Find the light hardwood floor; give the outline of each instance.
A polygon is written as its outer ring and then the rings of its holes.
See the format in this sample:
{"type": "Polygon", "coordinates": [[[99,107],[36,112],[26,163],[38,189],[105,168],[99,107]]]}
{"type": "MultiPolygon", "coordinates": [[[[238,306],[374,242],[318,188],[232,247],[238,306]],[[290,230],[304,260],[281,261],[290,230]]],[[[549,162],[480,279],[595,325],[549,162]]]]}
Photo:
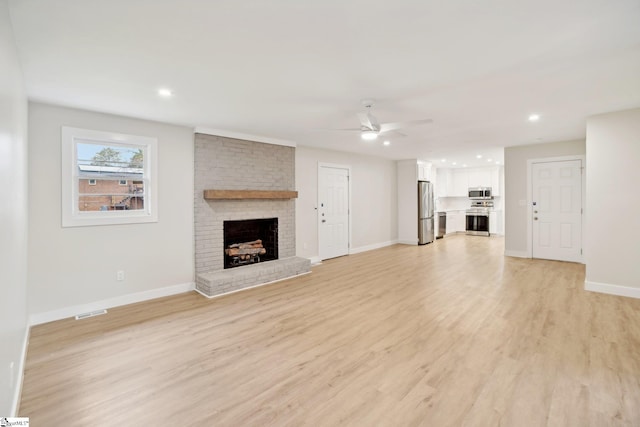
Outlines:
{"type": "Polygon", "coordinates": [[[584,292],[584,265],[503,257],[503,239],[466,236],[449,236],[431,245],[420,247],[398,245],[325,262],[308,275],[212,300],[190,293],[109,310],[108,315],[82,320],[64,320],[32,328],[20,412],[35,426],[144,426],[159,425],[210,426],[320,425],[387,426],[640,426],[640,300],[584,292]]]}

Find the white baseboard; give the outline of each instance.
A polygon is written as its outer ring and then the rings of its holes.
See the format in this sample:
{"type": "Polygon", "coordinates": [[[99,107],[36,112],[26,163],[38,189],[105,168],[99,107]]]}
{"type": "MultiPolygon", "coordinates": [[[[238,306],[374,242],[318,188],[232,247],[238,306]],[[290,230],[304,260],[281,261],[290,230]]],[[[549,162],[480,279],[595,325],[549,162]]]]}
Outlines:
{"type": "MultiPolygon", "coordinates": [[[[349,250],[349,254],[355,254],[368,251],[377,249],[392,245],[400,242],[396,241],[398,240],[394,240],[390,241],[387,241],[359,247],[355,248],[350,248],[349,250]]],[[[417,244],[417,241],[414,243],[412,244],[417,244]]]]}
{"type": "Polygon", "coordinates": [[[218,294],[211,296],[205,294],[196,288],[195,291],[208,299],[212,299],[244,291],[260,287],[271,284],[301,276],[306,275],[311,273],[311,271],[279,279],[272,281],[259,284],[239,289],[224,293],[218,294]]]}
{"type": "Polygon", "coordinates": [[[413,245],[416,246],[418,245],[418,241],[417,240],[413,241],[407,240],[399,240],[394,243],[409,245],[413,245]]]}
{"type": "Polygon", "coordinates": [[[585,290],[595,292],[608,294],[627,297],[636,298],[640,298],[640,288],[617,285],[602,283],[594,282],[585,280],[585,284],[584,286],[585,290]]]}
{"type": "Polygon", "coordinates": [[[313,256],[308,258],[310,261],[312,266],[322,264],[322,260],[318,257],[320,256],[313,256]]]}
{"type": "Polygon", "coordinates": [[[75,316],[79,314],[104,309],[135,303],[191,291],[195,289],[195,282],[186,283],[129,294],[90,303],[72,306],[46,312],[33,314],[30,315],[30,325],[36,325],[75,316]]]}
{"type": "Polygon", "coordinates": [[[25,334],[23,341],[19,363],[18,367],[13,371],[18,373],[18,378],[15,385],[10,417],[17,417],[20,401],[23,382],[24,376],[24,370],[26,361],[26,357],[28,345],[30,334],[30,326],[26,325],[25,334]]]}
{"type": "Polygon", "coordinates": [[[505,256],[515,257],[522,258],[530,258],[530,257],[526,251],[521,251],[505,250],[504,253],[505,256]]]}

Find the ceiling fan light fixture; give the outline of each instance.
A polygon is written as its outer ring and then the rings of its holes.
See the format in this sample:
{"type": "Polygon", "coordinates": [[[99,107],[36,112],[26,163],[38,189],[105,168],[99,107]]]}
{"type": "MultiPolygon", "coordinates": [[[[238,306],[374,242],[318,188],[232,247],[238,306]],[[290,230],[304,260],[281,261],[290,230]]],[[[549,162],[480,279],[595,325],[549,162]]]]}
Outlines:
{"type": "Polygon", "coordinates": [[[376,131],[372,130],[365,130],[361,132],[361,138],[366,141],[371,141],[377,139],[378,134],[377,133],[376,131]]]}

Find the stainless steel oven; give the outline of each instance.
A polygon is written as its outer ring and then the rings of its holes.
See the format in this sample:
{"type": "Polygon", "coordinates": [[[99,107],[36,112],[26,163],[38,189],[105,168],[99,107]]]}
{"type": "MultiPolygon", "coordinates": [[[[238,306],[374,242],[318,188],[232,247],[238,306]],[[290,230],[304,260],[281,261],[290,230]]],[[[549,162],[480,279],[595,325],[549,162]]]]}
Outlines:
{"type": "Polygon", "coordinates": [[[489,211],[486,209],[471,209],[466,211],[466,234],[471,235],[485,236],[489,236],[489,211]]]}

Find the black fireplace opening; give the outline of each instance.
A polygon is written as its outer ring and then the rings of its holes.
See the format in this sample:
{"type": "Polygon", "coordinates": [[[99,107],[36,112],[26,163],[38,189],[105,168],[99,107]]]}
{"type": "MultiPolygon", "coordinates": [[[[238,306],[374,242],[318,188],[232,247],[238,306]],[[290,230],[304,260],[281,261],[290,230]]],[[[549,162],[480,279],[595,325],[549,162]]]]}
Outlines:
{"type": "Polygon", "coordinates": [[[265,219],[256,219],[229,221],[223,221],[224,247],[224,269],[232,268],[254,263],[274,260],[278,259],[278,218],[267,218],[265,219]]]}

